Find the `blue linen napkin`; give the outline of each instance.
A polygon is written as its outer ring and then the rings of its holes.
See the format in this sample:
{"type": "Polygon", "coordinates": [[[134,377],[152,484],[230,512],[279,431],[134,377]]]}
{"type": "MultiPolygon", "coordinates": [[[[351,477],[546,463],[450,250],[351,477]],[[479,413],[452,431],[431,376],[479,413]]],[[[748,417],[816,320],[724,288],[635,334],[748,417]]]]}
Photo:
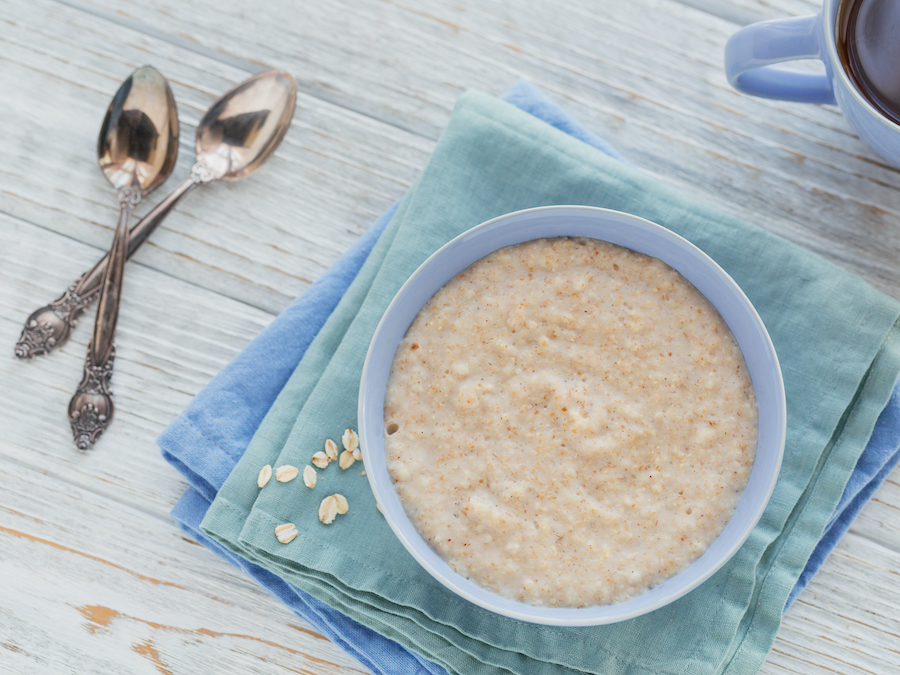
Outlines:
{"type": "Polygon", "coordinates": [[[834,514],[829,521],[824,532],[787,600],[785,612],[807,585],[865,505],[891,472],[900,462],[900,381],[895,386],[888,402],[877,421],[869,441],[848,481],[834,514]]]}
{"type": "MultiPolygon", "coordinates": [[[[245,450],[260,423],[308,347],[356,275],[395,210],[395,203],[345,255],[273,322],[197,395],[188,408],[157,439],[165,458],[177,468],[191,484],[172,512],[173,518],[192,537],[244,571],[285,604],[376,673],[425,673],[445,675],[444,669],[354,621],[273,574],[229,552],[200,532],[199,525],[217,492],[245,450]]],[[[838,507],[790,597],[785,608],[798,596],[868,499],[900,459],[900,385],[897,385],[847,486],[838,507]]],[[[617,159],[625,160],[605,142],[593,134],[528,82],[521,80],[504,97],[508,102],[617,159]]]]}

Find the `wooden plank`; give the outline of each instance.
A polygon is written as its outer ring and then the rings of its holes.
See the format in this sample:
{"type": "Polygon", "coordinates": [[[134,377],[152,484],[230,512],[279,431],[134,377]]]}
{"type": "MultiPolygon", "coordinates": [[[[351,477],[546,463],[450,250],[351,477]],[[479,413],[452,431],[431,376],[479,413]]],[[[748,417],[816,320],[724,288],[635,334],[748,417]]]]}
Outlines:
{"type": "MultiPolygon", "coordinates": [[[[0,599],[0,670],[21,673],[81,672],[112,673],[250,672],[353,673],[366,670],[233,568],[184,536],[167,515],[186,485],[180,475],[163,461],[153,439],[219,369],[272,319],[272,315],[138,264],[129,265],[113,385],[119,408],[113,424],[91,453],[79,454],[70,441],[64,408],[78,380],[90,322],[87,316],[72,342],[55,355],[28,362],[0,358],[0,381],[16,387],[15,395],[6,397],[0,415],[4,436],[0,446],[0,574],[4,584],[0,599]]],[[[0,344],[11,346],[20,329],[17,317],[25,312],[35,294],[45,295],[99,254],[95,248],[8,216],[0,216],[0,344]]]]}
{"type": "Polygon", "coordinates": [[[900,256],[900,232],[894,226],[900,212],[897,170],[886,165],[853,134],[836,108],[766,101],[738,94],[727,85],[722,70],[722,48],[736,24],[669,0],[644,0],[605,4],[602,13],[588,0],[570,3],[528,2],[511,9],[505,3],[488,0],[452,4],[436,0],[412,3],[360,0],[303,3],[302,13],[285,3],[266,3],[253,17],[258,30],[247,27],[243,12],[206,0],[174,5],[76,0],[92,12],[117,13],[132,24],[189,38],[206,50],[216,50],[235,60],[261,59],[293,71],[307,92],[433,139],[446,122],[454,100],[468,86],[501,94],[520,74],[529,77],[599,133],[608,135],[635,163],[692,196],[772,229],[867,279],[884,292],[900,297],[900,274],[894,261],[900,256]],[[282,25],[274,41],[265,26],[282,25]],[[214,14],[217,18],[214,27],[203,19],[214,14]]]}
{"type": "MultiPolygon", "coordinates": [[[[325,675],[348,675],[368,671],[222,560],[140,508],[132,508],[46,474],[0,458],[0,492],[5,496],[0,511],[0,578],[4,579],[0,602],[0,671],[13,673],[164,673],[315,673],[325,675]]],[[[114,455],[106,454],[106,462],[115,464],[114,455]]]]}
{"type": "Polygon", "coordinates": [[[74,450],[66,417],[67,404],[79,382],[94,312],[85,315],[69,344],[52,355],[24,362],[12,358],[11,350],[35,298],[46,298],[99,254],[97,249],[8,216],[0,216],[0,348],[7,352],[0,360],[0,381],[8,384],[2,412],[4,434],[0,455],[13,461],[165,518],[185,486],[178,475],[161,459],[154,439],[208,381],[271,320],[272,315],[133,262],[124,279],[124,298],[117,333],[117,352],[112,383],[117,408],[115,420],[94,451],[83,455],[74,450]]]}
{"type": "Polygon", "coordinates": [[[900,585],[898,581],[900,553],[853,533],[848,533],[786,615],[776,643],[765,666],[759,671],[764,675],[779,673],[800,673],[807,675],[839,673],[847,674],[895,673],[900,651],[900,622],[895,614],[900,598],[900,585]]]}
{"type": "MultiPolygon", "coordinates": [[[[391,202],[403,194],[426,160],[433,143],[307,96],[300,97],[291,129],[280,149],[263,169],[243,182],[203,185],[175,211],[134,258],[151,267],[274,313],[284,307],[344,251],[391,202]]],[[[249,73],[97,19],[71,8],[40,0],[34,3],[8,3],[3,9],[4,30],[0,31],[0,86],[6,94],[0,101],[0,117],[18,132],[0,137],[0,210],[105,250],[111,239],[117,208],[115,195],[95,165],[96,136],[105,108],[120,82],[133,68],[151,61],[171,80],[180,109],[182,147],[174,177],[148,203],[159,197],[190,171],[195,127],[206,108],[229,87],[247,77],[249,73]]],[[[56,296],[33,299],[41,304],[56,296]]]]}
{"type": "Polygon", "coordinates": [[[682,4],[734,23],[744,25],[755,22],[795,16],[813,15],[818,13],[822,3],[815,0],[780,0],[776,3],[772,3],[765,0],[676,0],[682,4]]]}

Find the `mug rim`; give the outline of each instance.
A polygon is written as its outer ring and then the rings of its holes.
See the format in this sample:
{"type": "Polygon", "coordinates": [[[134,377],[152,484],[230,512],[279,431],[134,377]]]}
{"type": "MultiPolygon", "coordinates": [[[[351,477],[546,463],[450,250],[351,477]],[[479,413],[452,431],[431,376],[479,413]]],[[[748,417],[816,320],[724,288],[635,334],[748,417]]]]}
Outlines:
{"type": "Polygon", "coordinates": [[[889,118],[869,101],[857,88],[848,75],[836,47],[836,23],[837,15],[843,3],[855,0],[826,0],[821,11],[820,15],[825,35],[828,59],[832,64],[832,78],[836,72],[844,87],[865,110],[873,117],[885,125],[890,130],[900,134],[900,125],[889,118]]]}

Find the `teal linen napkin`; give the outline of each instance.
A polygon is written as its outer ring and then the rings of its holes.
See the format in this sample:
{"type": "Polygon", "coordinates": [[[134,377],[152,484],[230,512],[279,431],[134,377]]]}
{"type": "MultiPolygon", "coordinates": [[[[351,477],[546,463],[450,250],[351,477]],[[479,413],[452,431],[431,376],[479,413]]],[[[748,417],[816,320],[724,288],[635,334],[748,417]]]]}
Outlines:
{"type": "Polygon", "coordinates": [[[510,105],[479,93],[462,96],[424,174],[409,192],[343,300],[310,347],[207,513],[201,529],[231,550],[263,566],[357,620],[446,667],[452,673],[529,673],[703,674],[757,672],[775,636],[786,599],[822,533],[900,371],[899,305],[849,274],[766,231],[697,204],[510,105]],[[327,438],[338,439],[344,427],[355,427],[359,374],[372,332],[395,292],[422,261],[445,242],[480,222],[510,211],[547,204],[585,204],[627,211],[661,224],[689,239],[714,258],[744,289],[768,327],[782,364],[788,404],[788,433],[783,468],[772,499],[757,527],[733,559],[708,581],[670,606],[617,625],[582,628],[545,627],[500,617],[461,600],[431,578],[403,549],[377,510],[359,463],[344,472],[334,466],[319,472],[319,485],[310,491],[299,480],[256,488],[257,473],[264,464],[305,466],[327,438]],[[320,499],[335,491],[347,496],[351,510],[328,527],[319,523],[316,514],[320,499]],[[286,546],[274,539],[276,524],[294,522],[301,534],[286,546]]]}

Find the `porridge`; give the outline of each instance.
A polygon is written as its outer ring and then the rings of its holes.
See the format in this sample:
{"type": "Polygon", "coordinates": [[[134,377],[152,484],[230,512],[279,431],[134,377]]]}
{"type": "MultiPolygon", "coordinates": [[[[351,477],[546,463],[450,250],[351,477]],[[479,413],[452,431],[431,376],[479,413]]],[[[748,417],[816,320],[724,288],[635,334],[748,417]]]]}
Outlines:
{"type": "Polygon", "coordinates": [[[387,466],[403,506],[418,531],[456,572],[503,596],[543,607],[581,607],[619,602],[643,592],[688,567],[721,532],[747,484],[756,451],[757,413],[754,393],[741,352],[720,315],[690,283],[660,260],[604,242],[580,238],[539,239],[499,250],[474,263],[439,290],[420,311],[396,351],[386,393],[384,415],[387,466]]]}

